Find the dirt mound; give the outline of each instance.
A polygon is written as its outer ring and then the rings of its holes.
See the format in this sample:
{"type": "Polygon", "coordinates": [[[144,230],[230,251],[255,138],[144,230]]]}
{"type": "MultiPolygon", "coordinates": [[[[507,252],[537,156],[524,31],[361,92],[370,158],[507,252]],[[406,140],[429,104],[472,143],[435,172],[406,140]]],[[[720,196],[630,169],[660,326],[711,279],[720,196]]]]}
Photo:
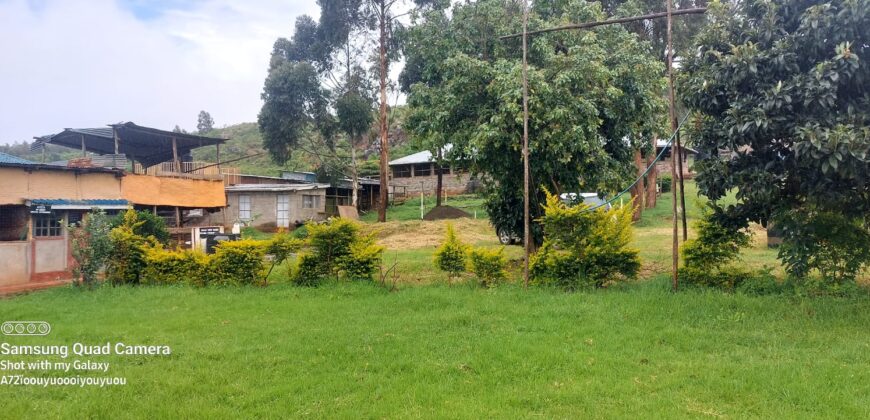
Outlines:
{"type": "Polygon", "coordinates": [[[454,207],[442,205],[435,207],[424,215],[423,219],[428,221],[463,218],[471,218],[470,214],[464,211],[454,207]]]}

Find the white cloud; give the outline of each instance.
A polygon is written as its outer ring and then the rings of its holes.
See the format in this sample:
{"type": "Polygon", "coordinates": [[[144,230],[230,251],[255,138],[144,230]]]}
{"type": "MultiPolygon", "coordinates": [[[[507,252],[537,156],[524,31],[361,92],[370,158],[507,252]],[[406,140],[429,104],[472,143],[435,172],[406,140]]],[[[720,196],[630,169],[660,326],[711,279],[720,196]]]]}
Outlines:
{"type": "Polygon", "coordinates": [[[219,125],[254,121],[261,105],[260,95],[272,45],[277,36],[291,36],[296,17],[303,14],[318,15],[316,0],[259,0],[253,1],[205,0],[183,9],[168,9],[152,18],[141,20],[112,0],[63,1],[50,0],[33,7],[25,0],[0,0],[0,51],[4,55],[0,65],[0,143],[28,140],[33,136],[56,132],[66,127],[96,127],[119,121],[133,121],[139,124],[168,129],[178,124],[187,129],[195,129],[196,115],[202,109],[209,111],[219,125]]]}

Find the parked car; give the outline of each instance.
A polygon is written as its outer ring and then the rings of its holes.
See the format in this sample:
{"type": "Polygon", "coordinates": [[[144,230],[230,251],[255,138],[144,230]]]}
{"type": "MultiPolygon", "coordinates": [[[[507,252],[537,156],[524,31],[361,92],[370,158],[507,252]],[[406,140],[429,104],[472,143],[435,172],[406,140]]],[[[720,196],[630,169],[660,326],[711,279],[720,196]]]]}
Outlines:
{"type": "MultiPolygon", "coordinates": [[[[600,198],[598,193],[592,192],[584,193],[564,193],[560,195],[560,200],[568,206],[576,205],[582,202],[592,207],[602,206],[606,209],[613,207],[604,199],[600,198]]],[[[496,227],[496,233],[500,243],[504,245],[519,244],[523,243],[523,232],[514,232],[509,229],[496,227]]]]}

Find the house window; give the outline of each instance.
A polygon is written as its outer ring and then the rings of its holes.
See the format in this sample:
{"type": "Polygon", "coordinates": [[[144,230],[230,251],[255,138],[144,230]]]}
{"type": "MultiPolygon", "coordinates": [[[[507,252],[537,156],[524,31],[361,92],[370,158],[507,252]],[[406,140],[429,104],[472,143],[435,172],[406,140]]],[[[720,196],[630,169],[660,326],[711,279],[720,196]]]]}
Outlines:
{"type": "Polygon", "coordinates": [[[289,195],[283,194],[285,195],[277,195],[277,206],[276,210],[277,218],[277,227],[282,228],[289,228],[289,195]]]}
{"type": "Polygon", "coordinates": [[[248,195],[239,195],[239,219],[244,220],[251,220],[251,197],[248,195]]]}
{"type": "Polygon", "coordinates": [[[27,216],[26,206],[0,206],[0,241],[19,241],[26,240],[28,235],[27,216]]]}
{"type": "Polygon", "coordinates": [[[62,236],[63,230],[63,219],[61,215],[57,214],[38,214],[33,216],[33,235],[36,237],[57,237],[62,236]]]}
{"type": "Polygon", "coordinates": [[[430,176],[432,173],[431,167],[432,165],[428,163],[423,164],[418,164],[414,165],[414,176],[419,177],[430,176]]]}
{"type": "Polygon", "coordinates": [[[320,208],[320,196],[316,195],[303,195],[302,198],[303,198],[302,202],[303,206],[302,207],[306,209],[315,209],[320,208]]]}
{"type": "Polygon", "coordinates": [[[411,165],[398,165],[393,167],[393,178],[406,178],[411,177],[411,165]]]}

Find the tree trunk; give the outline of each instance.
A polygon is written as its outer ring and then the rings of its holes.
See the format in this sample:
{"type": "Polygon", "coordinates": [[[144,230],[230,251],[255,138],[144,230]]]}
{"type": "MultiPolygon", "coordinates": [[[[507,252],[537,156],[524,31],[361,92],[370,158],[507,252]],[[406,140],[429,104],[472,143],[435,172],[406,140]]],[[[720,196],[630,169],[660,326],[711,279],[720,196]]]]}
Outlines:
{"type": "Polygon", "coordinates": [[[351,160],[352,182],[352,206],[358,209],[358,195],[359,183],[358,170],[355,147],[356,143],[354,139],[351,139],[351,160]]]}
{"type": "Polygon", "coordinates": [[[442,163],[443,157],[442,150],[439,148],[437,156],[437,162],[435,168],[437,174],[436,189],[436,207],[440,207],[442,204],[443,178],[442,171],[442,163]]]}
{"type": "Polygon", "coordinates": [[[387,40],[386,29],[387,20],[385,0],[379,1],[379,29],[380,33],[379,40],[379,56],[380,100],[379,124],[380,128],[380,200],[378,212],[378,222],[385,222],[388,202],[388,136],[386,80],[388,68],[386,53],[386,44],[387,40]]]}
{"type": "MultiPolygon", "coordinates": [[[[632,220],[636,222],[640,220],[642,216],[643,207],[644,207],[643,201],[645,190],[644,181],[641,177],[636,184],[630,189],[630,193],[633,200],[633,209],[632,220]]],[[[634,161],[638,178],[642,174],[645,168],[643,159],[640,150],[636,150],[634,153],[634,161]]]]}
{"type": "Polygon", "coordinates": [[[656,156],[656,148],[657,138],[653,138],[653,146],[651,152],[647,158],[647,165],[650,169],[647,175],[646,182],[645,207],[648,208],[655,208],[657,201],[657,163],[654,163],[656,156]]]}

